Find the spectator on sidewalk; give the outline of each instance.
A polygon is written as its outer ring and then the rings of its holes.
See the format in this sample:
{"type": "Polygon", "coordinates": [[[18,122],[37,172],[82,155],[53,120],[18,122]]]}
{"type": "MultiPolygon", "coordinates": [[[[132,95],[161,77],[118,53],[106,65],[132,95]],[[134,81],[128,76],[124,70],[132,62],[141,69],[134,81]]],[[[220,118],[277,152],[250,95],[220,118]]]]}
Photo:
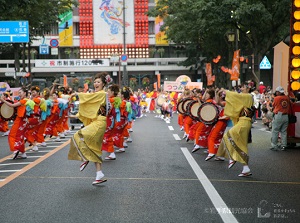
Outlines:
{"type": "Polygon", "coordinates": [[[291,104],[289,97],[284,93],[284,88],[280,86],[276,88],[274,101],[273,104],[273,110],[274,116],[272,126],[272,131],[271,146],[273,147],[269,148],[274,151],[279,150],[285,150],[287,146],[287,138],[288,118],[288,114],[290,114],[290,110],[291,104]],[[278,138],[280,132],[281,140],[281,145],[278,145],[278,138]]]}

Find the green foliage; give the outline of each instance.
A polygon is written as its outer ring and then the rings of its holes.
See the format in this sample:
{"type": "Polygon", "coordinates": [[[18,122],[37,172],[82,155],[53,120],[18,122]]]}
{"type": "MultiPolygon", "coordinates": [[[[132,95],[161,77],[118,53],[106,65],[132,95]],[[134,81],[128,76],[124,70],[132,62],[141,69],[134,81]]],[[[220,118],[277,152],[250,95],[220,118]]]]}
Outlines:
{"type": "Polygon", "coordinates": [[[5,0],[0,0],[0,9],[1,13],[0,16],[0,20],[6,21],[21,20],[29,21],[30,35],[31,40],[37,32],[42,35],[50,31],[53,24],[58,23],[59,20],[58,15],[69,10],[74,6],[78,5],[78,1],[74,0],[13,0],[9,1],[5,0]]]}
{"type": "MultiPolygon", "coordinates": [[[[28,21],[29,25],[29,36],[31,41],[37,36],[42,36],[52,30],[53,24],[57,24],[59,21],[59,15],[69,10],[73,7],[78,5],[77,0],[8,0],[0,0],[0,20],[5,21],[16,21],[21,20],[28,21]]],[[[18,72],[20,69],[20,64],[19,60],[20,54],[20,43],[13,43],[12,46],[14,51],[15,66],[18,72]]]]}
{"type": "Polygon", "coordinates": [[[201,55],[207,57],[208,62],[218,54],[227,55],[229,51],[233,51],[233,46],[228,41],[226,37],[226,33],[231,30],[239,29],[239,48],[248,54],[263,55],[272,49],[272,47],[286,37],[289,33],[289,17],[291,4],[291,0],[189,0],[158,0],[157,6],[152,10],[148,12],[148,16],[154,16],[161,15],[164,19],[164,24],[160,29],[166,32],[168,41],[187,46],[185,54],[188,55],[188,59],[182,64],[191,65],[195,63],[201,55]]]}

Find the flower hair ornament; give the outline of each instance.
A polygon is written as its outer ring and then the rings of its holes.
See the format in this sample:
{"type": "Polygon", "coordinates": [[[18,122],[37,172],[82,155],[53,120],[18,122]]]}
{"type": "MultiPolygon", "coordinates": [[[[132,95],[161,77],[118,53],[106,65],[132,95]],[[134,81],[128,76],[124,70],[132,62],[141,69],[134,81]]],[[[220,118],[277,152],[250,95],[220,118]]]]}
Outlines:
{"type": "Polygon", "coordinates": [[[107,85],[108,84],[112,83],[113,80],[112,79],[110,76],[111,75],[106,75],[105,79],[106,78],[107,85]]]}
{"type": "Polygon", "coordinates": [[[37,86],[33,86],[33,88],[32,86],[30,90],[33,91],[34,90],[38,92],[40,91],[40,88],[37,86]]]}

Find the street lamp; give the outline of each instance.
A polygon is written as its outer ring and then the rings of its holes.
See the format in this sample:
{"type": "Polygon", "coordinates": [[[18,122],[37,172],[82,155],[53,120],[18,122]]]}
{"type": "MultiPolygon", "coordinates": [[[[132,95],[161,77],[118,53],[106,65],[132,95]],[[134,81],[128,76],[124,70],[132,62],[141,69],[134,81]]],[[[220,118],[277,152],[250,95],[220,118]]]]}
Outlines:
{"type": "Polygon", "coordinates": [[[235,31],[230,31],[226,33],[228,34],[226,34],[228,42],[232,42],[233,43],[234,41],[235,46],[235,50],[238,50],[238,48],[239,34],[238,29],[235,29],[235,31]]]}

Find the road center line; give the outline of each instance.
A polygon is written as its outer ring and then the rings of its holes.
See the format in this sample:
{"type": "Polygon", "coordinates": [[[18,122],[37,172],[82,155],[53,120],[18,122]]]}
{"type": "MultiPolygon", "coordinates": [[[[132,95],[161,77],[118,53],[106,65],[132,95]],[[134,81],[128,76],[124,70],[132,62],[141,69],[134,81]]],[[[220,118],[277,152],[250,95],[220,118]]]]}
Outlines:
{"type": "Polygon", "coordinates": [[[176,140],[181,140],[181,138],[177,135],[179,134],[173,134],[173,136],[175,139],[176,140]]]}
{"type": "Polygon", "coordinates": [[[191,154],[186,147],[181,147],[181,149],[184,155],[198,178],[205,190],[208,195],[214,206],[218,212],[224,223],[235,223],[239,222],[237,220],[232,213],[216,190],[211,183],[200,167],[194,159],[191,154]]]}

